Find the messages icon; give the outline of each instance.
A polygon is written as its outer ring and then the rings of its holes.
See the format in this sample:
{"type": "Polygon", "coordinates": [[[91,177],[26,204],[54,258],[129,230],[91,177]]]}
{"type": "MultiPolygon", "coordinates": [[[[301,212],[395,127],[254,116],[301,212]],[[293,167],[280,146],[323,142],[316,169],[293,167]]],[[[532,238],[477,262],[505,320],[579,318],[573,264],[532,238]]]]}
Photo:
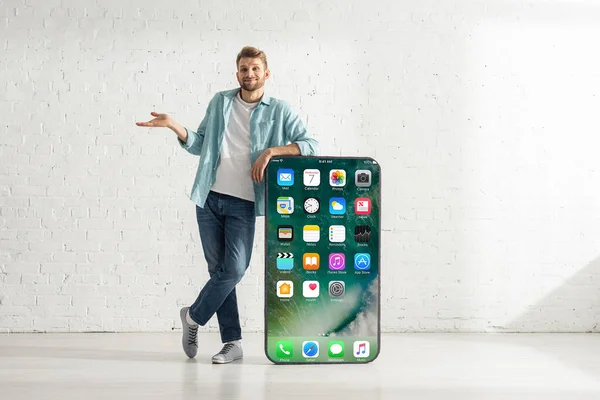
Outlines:
{"type": "Polygon", "coordinates": [[[344,198],[338,197],[332,197],[334,198],[330,198],[329,205],[329,210],[330,214],[335,215],[341,215],[345,214],[346,210],[346,202],[344,198]]]}

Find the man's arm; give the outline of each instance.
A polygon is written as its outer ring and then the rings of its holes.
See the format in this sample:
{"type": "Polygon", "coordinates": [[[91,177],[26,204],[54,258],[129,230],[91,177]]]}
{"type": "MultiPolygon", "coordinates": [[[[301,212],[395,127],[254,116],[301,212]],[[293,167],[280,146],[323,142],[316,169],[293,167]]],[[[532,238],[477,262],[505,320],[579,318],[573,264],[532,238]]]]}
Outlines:
{"type": "Polygon", "coordinates": [[[293,155],[312,156],[318,154],[318,142],[314,139],[310,137],[306,128],[299,115],[292,111],[291,108],[288,108],[284,125],[285,129],[286,139],[293,144],[297,145],[299,153],[293,155]]]}
{"type": "Polygon", "coordinates": [[[285,146],[273,147],[266,150],[270,158],[278,156],[296,156],[301,155],[301,151],[299,145],[296,143],[292,143],[285,146]]]}
{"type": "Polygon", "coordinates": [[[187,129],[180,124],[175,121],[172,121],[167,127],[173,131],[177,135],[179,140],[180,140],[184,145],[187,141],[188,136],[187,129]]]}
{"type": "Polygon", "coordinates": [[[214,107],[216,107],[217,95],[215,95],[208,104],[205,114],[196,132],[190,130],[180,125],[176,128],[180,131],[179,133],[172,128],[177,134],[180,146],[190,153],[196,155],[201,155],[202,147],[204,140],[205,134],[209,121],[210,116],[213,111],[214,107]],[[181,132],[182,129],[185,132],[181,132]]]}
{"type": "Polygon", "coordinates": [[[286,118],[284,124],[285,133],[287,141],[292,142],[288,145],[269,148],[264,151],[259,157],[254,164],[251,171],[251,177],[254,182],[259,183],[263,178],[265,168],[272,157],[288,155],[295,156],[309,156],[316,155],[318,150],[318,142],[314,139],[309,137],[306,128],[297,114],[288,109],[286,113],[286,118]]]}
{"type": "Polygon", "coordinates": [[[191,154],[195,155],[199,155],[201,154],[205,133],[207,123],[208,115],[206,115],[203,119],[196,133],[180,125],[176,129],[171,128],[177,135],[180,146],[191,154]]]}

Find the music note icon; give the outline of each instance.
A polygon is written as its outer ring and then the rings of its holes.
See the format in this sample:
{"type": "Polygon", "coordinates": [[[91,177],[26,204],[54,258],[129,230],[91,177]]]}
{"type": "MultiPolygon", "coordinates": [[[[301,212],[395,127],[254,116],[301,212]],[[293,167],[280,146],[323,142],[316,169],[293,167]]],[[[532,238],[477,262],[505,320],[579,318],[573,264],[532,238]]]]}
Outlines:
{"type": "Polygon", "coordinates": [[[366,341],[355,341],[353,346],[354,356],[357,358],[365,358],[369,357],[370,353],[370,343],[366,341]]]}
{"type": "Polygon", "coordinates": [[[345,255],[342,253],[331,253],[329,256],[329,269],[332,270],[344,270],[345,268],[345,255]]]}

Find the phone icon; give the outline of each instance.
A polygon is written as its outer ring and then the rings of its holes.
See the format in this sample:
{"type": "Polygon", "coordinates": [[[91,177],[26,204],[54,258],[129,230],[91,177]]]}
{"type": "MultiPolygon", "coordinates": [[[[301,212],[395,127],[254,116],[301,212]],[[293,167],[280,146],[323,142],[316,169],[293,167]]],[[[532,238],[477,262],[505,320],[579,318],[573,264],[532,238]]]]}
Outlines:
{"type": "Polygon", "coordinates": [[[293,343],[290,341],[278,341],[276,344],[276,353],[277,357],[282,358],[291,358],[293,355],[293,343]]]}

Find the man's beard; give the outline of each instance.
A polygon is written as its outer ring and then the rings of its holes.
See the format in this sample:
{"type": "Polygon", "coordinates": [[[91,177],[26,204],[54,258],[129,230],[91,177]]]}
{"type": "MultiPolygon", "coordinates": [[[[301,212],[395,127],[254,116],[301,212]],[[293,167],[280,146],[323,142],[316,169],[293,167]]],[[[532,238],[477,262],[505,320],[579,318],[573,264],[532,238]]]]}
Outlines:
{"type": "Polygon", "coordinates": [[[245,90],[250,92],[255,91],[263,87],[264,85],[264,81],[258,80],[254,80],[249,82],[243,81],[241,82],[240,86],[245,90]]]}

